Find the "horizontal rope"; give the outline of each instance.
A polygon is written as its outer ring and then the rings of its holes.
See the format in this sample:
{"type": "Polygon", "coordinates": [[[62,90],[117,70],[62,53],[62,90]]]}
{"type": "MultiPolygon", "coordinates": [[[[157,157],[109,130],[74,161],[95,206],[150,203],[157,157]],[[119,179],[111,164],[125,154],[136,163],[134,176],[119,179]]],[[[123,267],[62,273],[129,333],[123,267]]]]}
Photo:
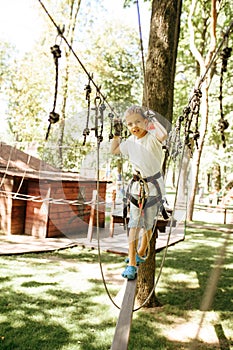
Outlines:
{"type": "MultiPolygon", "coordinates": [[[[46,202],[54,204],[59,204],[64,205],[66,204],[78,206],[85,205],[92,205],[96,204],[96,200],[87,201],[73,200],[69,200],[62,198],[55,199],[51,197],[47,198],[43,198],[40,196],[34,196],[23,194],[22,194],[15,192],[0,190],[0,195],[2,195],[2,197],[9,198],[9,197],[16,200],[30,201],[37,202],[46,202]]],[[[100,201],[99,204],[111,204],[111,202],[104,201],[100,201]]]]}

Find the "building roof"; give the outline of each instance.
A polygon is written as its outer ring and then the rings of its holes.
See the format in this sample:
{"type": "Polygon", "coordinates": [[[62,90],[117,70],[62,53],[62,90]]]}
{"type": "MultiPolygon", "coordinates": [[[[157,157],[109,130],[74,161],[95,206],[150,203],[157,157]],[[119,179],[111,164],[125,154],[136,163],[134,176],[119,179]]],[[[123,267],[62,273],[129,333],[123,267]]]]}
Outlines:
{"type": "MultiPolygon", "coordinates": [[[[62,171],[57,168],[38,158],[20,150],[14,146],[10,146],[3,142],[0,142],[0,178],[1,174],[16,177],[21,177],[25,179],[31,179],[55,181],[74,181],[85,182],[96,181],[96,177],[92,177],[89,172],[89,176],[82,176],[76,172],[62,171]]],[[[102,178],[100,182],[112,182],[102,178]]]]}
{"type": "Polygon", "coordinates": [[[14,146],[10,146],[3,142],[0,142],[0,174],[4,174],[10,176],[15,176],[24,178],[53,180],[53,181],[60,180],[75,181],[88,180],[83,178],[81,179],[78,173],[70,172],[65,172],[45,162],[40,159],[35,157],[20,150],[14,146]]]}

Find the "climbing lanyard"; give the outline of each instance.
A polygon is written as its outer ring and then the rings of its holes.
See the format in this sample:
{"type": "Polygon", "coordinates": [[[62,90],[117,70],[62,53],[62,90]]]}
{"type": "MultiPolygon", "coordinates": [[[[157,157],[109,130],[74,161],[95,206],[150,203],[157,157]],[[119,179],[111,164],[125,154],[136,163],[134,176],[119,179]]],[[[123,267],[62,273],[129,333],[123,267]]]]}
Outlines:
{"type": "Polygon", "coordinates": [[[91,91],[92,91],[90,83],[91,83],[91,78],[92,76],[90,75],[88,80],[88,84],[85,86],[86,94],[86,98],[88,106],[87,107],[87,113],[86,126],[84,130],[83,131],[84,140],[83,141],[83,147],[86,143],[86,139],[87,137],[90,133],[89,125],[90,113],[90,99],[91,91]]]}

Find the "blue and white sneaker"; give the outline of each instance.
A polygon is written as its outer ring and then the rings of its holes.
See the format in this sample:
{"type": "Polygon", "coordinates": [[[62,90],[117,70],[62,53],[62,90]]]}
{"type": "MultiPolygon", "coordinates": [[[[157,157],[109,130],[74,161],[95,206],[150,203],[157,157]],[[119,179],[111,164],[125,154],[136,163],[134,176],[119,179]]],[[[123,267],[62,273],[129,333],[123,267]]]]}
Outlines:
{"type": "Polygon", "coordinates": [[[121,275],[123,276],[121,277],[128,278],[128,280],[134,280],[137,276],[137,268],[134,266],[127,266],[124,271],[123,271],[121,275]]]}
{"type": "MultiPolygon", "coordinates": [[[[139,266],[140,264],[145,262],[146,258],[147,257],[141,257],[138,255],[136,255],[136,265],[139,266]]],[[[129,259],[128,256],[125,260],[126,263],[129,263],[129,259]]]]}

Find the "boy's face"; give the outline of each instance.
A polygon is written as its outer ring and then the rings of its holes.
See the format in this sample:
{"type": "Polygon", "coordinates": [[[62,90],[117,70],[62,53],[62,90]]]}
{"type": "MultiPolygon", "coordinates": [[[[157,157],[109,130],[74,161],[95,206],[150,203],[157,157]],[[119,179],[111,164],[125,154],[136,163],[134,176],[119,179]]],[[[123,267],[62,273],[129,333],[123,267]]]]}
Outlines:
{"type": "Polygon", "coordinates": [[[126,124],[131,134],[139,138],[144,137],[147,132],[147,127],[148,123],[147,119],[143,118],[140,114],[131,114],[126,117],[126,124]]]}

